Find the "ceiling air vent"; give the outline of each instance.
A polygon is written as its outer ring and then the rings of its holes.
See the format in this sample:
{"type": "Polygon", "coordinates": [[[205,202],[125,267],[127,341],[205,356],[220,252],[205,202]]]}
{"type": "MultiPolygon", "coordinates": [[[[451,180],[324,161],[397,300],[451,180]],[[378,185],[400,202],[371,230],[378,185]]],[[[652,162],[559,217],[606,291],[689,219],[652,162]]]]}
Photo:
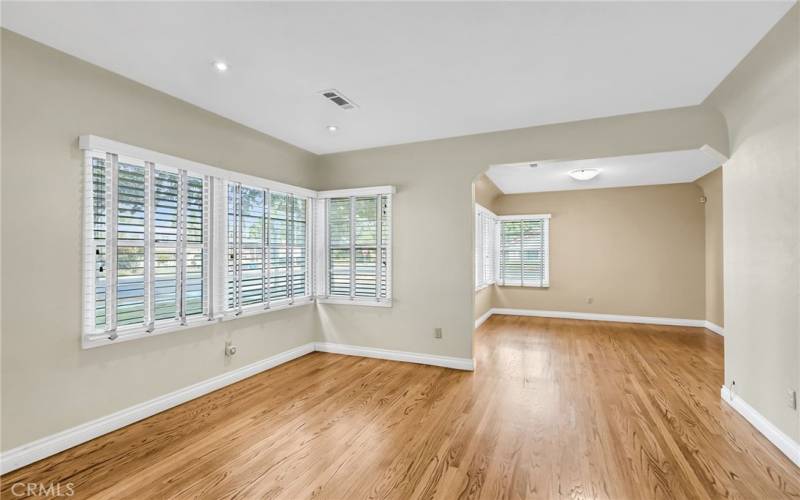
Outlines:
{"type": "Polygon", "coordinates": [[[353,109],[357,106],[353,102],[345,97],[338,91],[334,89],[328,89],[320,92],[324,97],[342,109],[353,109]]]}

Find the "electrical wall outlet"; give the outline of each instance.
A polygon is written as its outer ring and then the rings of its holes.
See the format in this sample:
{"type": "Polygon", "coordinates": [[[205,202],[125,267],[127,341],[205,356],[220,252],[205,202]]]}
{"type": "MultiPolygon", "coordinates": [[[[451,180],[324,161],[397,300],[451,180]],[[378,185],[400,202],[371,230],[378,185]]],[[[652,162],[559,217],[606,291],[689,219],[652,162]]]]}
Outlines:
{"type": "Polygon", "coordinates": [[[235,355],[236,354],[238,350],[237,346],[233,345],[231,340],[225,342],[225,354],[227,357],[231,357],[235,355]]]}
{"type": "Polygon", "coordinates": [[[438,327],[434,329],[434,338],[440,339],[441,337],[442,339],[442,328],[438,327]]]}
{"type": "Polygon", "coordinates": [[[797,394],[795,390],[793,389],[788,389],[787,392],[787,404],[791,409],[796,410],[797,410],[797,394]]]}

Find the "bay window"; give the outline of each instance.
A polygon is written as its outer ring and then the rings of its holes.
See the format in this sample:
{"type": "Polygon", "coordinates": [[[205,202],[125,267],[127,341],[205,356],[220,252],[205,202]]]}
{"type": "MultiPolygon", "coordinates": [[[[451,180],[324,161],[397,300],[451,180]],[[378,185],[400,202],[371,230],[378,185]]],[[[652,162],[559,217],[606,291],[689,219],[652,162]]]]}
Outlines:
{"type": "Polygon", "coordinates": [[[391,187],[319,193],[308,189],[237,173],[93,136],[82,136],[78,142],[85,155],[85,234],[83,347],[93,347],[272,310],[312,303],[318,299],[347,299],[347,304],[368,301],[391,305],[391,187]]]}

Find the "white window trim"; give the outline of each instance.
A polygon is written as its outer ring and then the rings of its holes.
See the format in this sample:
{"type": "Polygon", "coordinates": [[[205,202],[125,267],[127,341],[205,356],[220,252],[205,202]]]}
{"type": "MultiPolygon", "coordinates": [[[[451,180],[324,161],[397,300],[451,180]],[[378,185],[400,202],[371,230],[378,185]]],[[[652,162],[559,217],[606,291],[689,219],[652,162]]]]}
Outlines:
{"type": "Polygon", "coordinates": [[[79,148],[83,150],[110,151],[123,156],[129,156],[138,160],[150,162],[171,167],[176,170],[182,169],[198,174],[221,178],[233,182],[239,182],[246,185],[292,194],[303,197],[314,198],[318,197],[317,191],[293,185],[270,180],[217,167],[170,155],[161,153],[119,142],[94,135],[84,135],[79,137],[79,148]]]}
{"type": "Polygon", "coordinates": [[[481,261],[482,267],[482,272],[485,265],[483,260],[484,254],[485,244],[482,233],[479,238],[477,232],[483,228],[479,228],[477,222],[480,214],[488,218],[495,223],[495,229],[493,237],[493,250],[492,275],[488,281],[484,281],[485,276],[479,281],[475,279],[475,291],[477,292],[496,284],[498,271],[497,262],[497,257],[499,245],[497,238],[497,231],[498,217],[494,212],[475,202],[475,216],[474,225],[476,233],[473,239],[475,245],[473,259],[473,266],[477,274],[477,257],[479,250],[482,257],[481,261]],[[476,245],[480,237],[481,249],[476,245]]]}
{"type": "Polygon", "coordinates": [[[541,284],[505,284],[501,279],[497,279],[496,285],[501,287],[520,288],[550,288],[550,275],[549,271],[550,267],[550,224],[551,214],[531,214],[529,215],[506,215],[497,217],[498,223],[496,233],[496,265],[495,272],[496,276],[500,276],[500,261],[502,249],[501,226],[500,222],[507,221],[542,220],[546,221],[546,229],[544,233],[544,260],[543,279],[541,284]]]}
{"type": "MultiPolygon", "coordinates": [[[[392,262],[394,231],[393,219],[394,215],[393,202],[393,196],[396,192],[395,186],[380,186],[321,191],[317,193],[317,202],[315,208],[314,220],[318,221],[317,234],[314,253],[316,262],[314,266],[316,289],[316,302],[323,304],[330,304],[381,307],[393,307],[393,271],[392,262]],[[328,291],[328,234],[327,200],[333,198],[350,198],[362,196],[381,196],[388,195],[389,223],[388,240],[385,245],[386,249],[386,297],[352,297],[329,296],[328,291]]],[[[380,258],[380,250],[377,257],[380,258]]]]}
{"type": "MultiPolygon", "coordinates": [[[[318,303],[392,307],[392,265],[393,217],[392,196],[389,197],[389,240],[387,244],[387,299],[378,301],[372,298],[358,298],[354,300],[318,296],[316,292],[325,281],[320,273],[320,263],[324,272],[324,261],[318,258],[321,251],[324,255],[326,248],[323,238],[327,221],[318,217],[316,200],[345,196],[370,196],[396,193],[395,186],[381,186],[339,190],[317,191],[228,170],[134,146],[94,135],[79,136],[79,146],[84,152],[84,215],[83,219],[84,257],[83,268],[84,319],[81,334],[82,347],[86,349],[201,327],[225,321],[318,303]],[[150,329],[144,324],[119,326],[112,341],[108,332],[98,331],[87,325],[94,325],[95,303],[95,250],[93,238],[93,180],[91,172],[92,157],[99,152],[132,158],[145,165],[149,162],[158,166],[159,170],[177,172],[184,170],[195,176],[200,175],[272,191],[276,191],[308,199],[306,227],[307,291],[305,295],[270,301],[268,309],[261,303],[241,307],[241,311],[225,309],[226,297],[222,291],[226,283],[227,225],[227,191],[223,188],[226,182],[219,182],[222,186],[210,190],[206,201],[209,233],[206,245],[206,259],[211,267],[205,271],[209,292],[206,298],[210,314],[186,319],[183,325],[180,320],[161,320],[150,329]]],[[[117,232],[108,230],[109,234],[117,232]]]]}
{"type": "Polygon", "coordinates": [[[552,214],[534,214],[532,215],[511,215],[497,216],[498,221],[510,221],[527,220],[550,219],[552,214]]]}

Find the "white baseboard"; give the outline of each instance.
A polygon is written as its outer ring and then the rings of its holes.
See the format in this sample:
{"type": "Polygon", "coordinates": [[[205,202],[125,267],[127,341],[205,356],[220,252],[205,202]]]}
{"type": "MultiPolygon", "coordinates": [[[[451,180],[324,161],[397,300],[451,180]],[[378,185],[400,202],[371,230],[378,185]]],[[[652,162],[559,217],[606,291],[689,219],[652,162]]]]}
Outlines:
{"type": "Polygon", "coordinates": [[[489,309],[488,311],[477,319],[475,321],[475,328],[477,328],[485,322],[493,313],[493,309],[489,309]]]}
{"type": "Polygon", "coordinates": [[[470,371],[474,370],[474,360],[470,358],[461,358],[418,353],[356,346],[326,342],[319,342],[315,344],[317,351],[382,359],[407,362],[437,366],[470,371]]]}
{"type": "Polygon", "coordinates": [[[800,444],[796,442],[773,424],[758,412],[739,396],[732,395],[728,387],[724,386],[721,389],[721,399],[723,400],[740,414],[793,462],[800,468],[800,444]]]}
{"type": "Polygon", "coordinates": [[[704,327],[709,330],[721,336],[724,336],[724,328],[714,323],[709,321],[705,321],[704,323],[704,327]]]}
{"type": "Polygon", "coordinates": [[[97,419],[23,445],[0,454],[0,474],[6,473],[65,450],[219,389],[279,365],[315,351],[343,354],[432,365],[465,370],[474,370],[474,363],[472,359],[441,356],[345,345],[325,342],[319,343],[308,343],[245,366],[97,419]]]}
{"type": "Polygon", "coordinates": [[[606,314],[575,312],[520,309],[496,308],[492,308],[492,314],[499,314],[521,316],[529,316],[553,318],[572,319],[601,321],[633,323],[698,327],[705,327],[707,323],[703,320],[671,318],[606,314]]]}

